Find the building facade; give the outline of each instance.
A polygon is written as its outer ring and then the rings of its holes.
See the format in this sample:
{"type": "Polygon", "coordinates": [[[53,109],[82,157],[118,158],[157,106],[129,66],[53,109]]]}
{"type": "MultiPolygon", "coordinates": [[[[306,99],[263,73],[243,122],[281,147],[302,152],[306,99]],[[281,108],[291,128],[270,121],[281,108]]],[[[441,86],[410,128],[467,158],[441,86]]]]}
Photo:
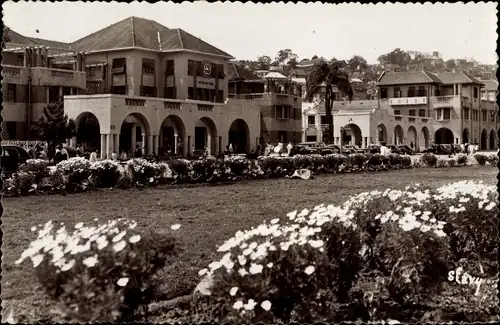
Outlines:
{"type": "Polygon", "coordinates": [[[300,134],[300,100],[290,94],[271,91],[229,97],[229,61],[232,56],[180,29],[170,29],[150,20],[134,17],[130,17],[70,44],[29,38],[10,31],[11,36],[7,42],[3,62],[4,92],[9,98],[4,102],[3,115],[4,139],[26,139],[24,136],[32,123],[37,121],[46,105],[63,99],[65,113],[77,124],[77,136],[68,140],[68,145],[82,144],[88,148],[101,148],[101,157],[107,157],[113,152],[126,152],[132,156],[138,145],[144,154],[157,154],[166,148],[185,155],[193,151],[208,149],[212,154],[218,154],[230,143],[242,153],[255,149],[263,136],[289,138],[300,134]],[[24,94],[29,79],[31,83],[30,97],[24,94]],[[33,53],[32,45],[42,48],[33,53]],[[291,115],[299,118],[290,123],[291,115]],[[299,111],[288,108],[295,104],[299,111]]]}
{"type": "MultiPolygon", "coordinates": [[[[337,145],[341,141],[363,147],[371,143],[385,142],[391,144],[413,144],[417,150],[423,150],[432,143],[445,144],[478,143],[482,150],[493,150],[497,148],[498,108],[496,102],[480,99],[480,93],[484,84],[461,72],[432,74],[428,72],[397,72],[385,73],[378,79],[378,99],[365,101],[341,102],[334,102],[333,112],[334,120],[334,140],[337,145]],[[345,130],[341,138],[341,129],[345,130]]],[[[324,103],[320,103],[303,111],[303,132],[302,141],[320,141],[323,132],[327,126],[325,122],[324,103]]]]}

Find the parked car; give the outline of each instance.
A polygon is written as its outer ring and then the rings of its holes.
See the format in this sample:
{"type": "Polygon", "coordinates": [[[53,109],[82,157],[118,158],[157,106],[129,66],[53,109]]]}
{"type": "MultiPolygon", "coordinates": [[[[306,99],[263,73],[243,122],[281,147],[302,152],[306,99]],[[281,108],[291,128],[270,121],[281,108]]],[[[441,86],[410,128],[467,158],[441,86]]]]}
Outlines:
{"type": "Polygon", "coordinates": [[[372,145],[374,144],[367,146],[367,151],[372,154],[378,154],[376,153],[380,154],[381,150],[381,146],[379,145],[372,145]]]}
{"type": "Polygon", "coordinates": [[[398,154],[402,154],[401,150],[397,149],[399,148],[394,145],[387,145],[386,147],[390,149],[391,151],[391,153],[398,154]]]}
{"type": "Polygon", "coordinates": [[[299,155],[317,154],[321,153],[320,152],[319,148],[315,148],[310,144],[304,143],[300,143],[298,144],[293,146],[293,147],[290,153],[290,156],[299,155]]]}
{"type": "Polygon", "coordinates": [[[360,153],[364,153],[366,152],[365,149],[359,148],[353,145],[347,145],[343,146],[343,152],[344,150],[346,151],[350,154],[360,153]]]}
{"type": "Polygon", "coordinates": [[[339,154],[341,151],[339,146],[338,145],[330,144],[331,145],[326,145],[323,147],[321,147],[321,154],[325,155],[328,154],[339,154]]]}
{"type": "Polygon", "coordinates": [[[32,158],[26,150],[20,146],[6,145],[7,146],[2,146],[1,165],[2,168],[5,173],[12,173],[17,171],[19,167],[23,164],[28,160],[32,158]]]}
{"type": "Polygon", "coordinates": [[[411,155],[415,154],[414,153],[414,151],[410,146],[406,145],[400,145],[397,147],[399,151],[401,151],[402,154],[411,155]]]}

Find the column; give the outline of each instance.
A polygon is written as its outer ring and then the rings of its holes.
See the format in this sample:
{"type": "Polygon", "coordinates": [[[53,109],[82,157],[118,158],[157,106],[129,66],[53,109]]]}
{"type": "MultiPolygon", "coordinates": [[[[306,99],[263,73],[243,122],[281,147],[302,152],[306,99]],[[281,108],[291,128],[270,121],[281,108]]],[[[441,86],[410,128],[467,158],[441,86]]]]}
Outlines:
{"type": "Polygon", "coordinates": [[[107,159],[111,159],[111,155],[113,148],[112,136],[113,135],[109,134],[107,135],[106,136],[106,157],[107,159]]]}
{"type": "Polygon", "coordinates": [[[113,149],[117,154],[118,155],[120,154],[119,141],[119,134],[113,134],[113,149]]]}
{"type": "Polygon", "coordinates": [[[178,135],[174,135],[174,152],[177,156],[179,154],[178,149],[178,135]]]}
{"type": "Polygon", "coordinates": [[[101,159],[105,159],[106,151],[106,136],[105,134],[101,134],[101,142],[100,153],[100,157],[101,159]]]}
{"type": "Polygon", "coordinates": [[[184,153],[185,152],[189,155],[191,155],[192,151],[191,153],[191,136],[187,136],[187,146],[184,147],[188,147],[184,149],[184,153]]]}
{"type": "Polygon", "coordinates": [[[366,137],[364,137],[364,144],[363,148],[367,148],[368,142],[368,138],[366,137]]]}
{"type": "Polygon", "coordinates": [[[212,137],[210,133],[208,131],[207,138],[207,142],[206,146],[208,150],[209,155],[210,154],[214,154],[212,152],[212,137]]]}
{"type": "Polygon", "coordinates": [[[70,140],[70,146],[71,148],[75,148],[77,144],[76,142],[77,142],[76,136],[73,136],[70,140]]]}
{"type": "Polygon", "coordinates": [[[158,137],[159,137],[158,135],[154,135],[153,138],[153,154],[156,156],[158,156],[158,148],[159,150],[158,141],[158,137]]]}
{"type": "Polygon", "coordinates": [[[132,148],[131,149],[131,154],[135,156],[135,151],[137,143],[136,134],[136,127],[134,123],[132,126],[131,143],[132,148]]]}
{"type": "Polygon", "coordinates": [[[219,136],[218,139],[218,149],[219,149],[218,153],[219,155],[222,151],[223,153],[222,140],[222,136],[219,136]]]}
{"type": "Polygon", "coordinates": [[[146,150],[146,134],[143,133],[142,136],[141,149],[143,157],[147,155],[146,150]]]}
{"type": "Polygon", "coordinates": [[[372,141],[372,137],[368,137],[368,145],[371,145],[372,141]]]}
{"type": "Polygon", "coordinates": [[[154,148],[153,143],[153,135],[149,135],[148,138],[147,145],[148,143],[148,150],[147,155],[151,155],[155,152],[153,152],[154,148]]]}

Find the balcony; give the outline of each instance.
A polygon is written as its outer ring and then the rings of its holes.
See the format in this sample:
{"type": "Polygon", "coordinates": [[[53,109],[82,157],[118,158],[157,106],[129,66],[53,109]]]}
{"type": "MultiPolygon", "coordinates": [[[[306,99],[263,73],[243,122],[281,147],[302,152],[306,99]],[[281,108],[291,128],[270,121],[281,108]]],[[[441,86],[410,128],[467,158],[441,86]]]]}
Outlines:
{"type": "Polygon", "coordinates": [[[42,67],[32,67],[32,77],[34,85],[47,86],[61,86],[78,88],[82,89],[86,89],[86,72],[57,69],[53,69],[42,67]]]}
{"type": "Polygon", "coordinates": [[[427,97],[403,97],[401,98],[390,98],[389,101],[389,105],[394,106],[415,105],[426,105],[427,103],[427,97]]]}
{"type": "Polygon", "coordinates": [[[265,93],[237,94],[228,94],[228,98],[238,100],[258,100],[270,102],[271,105],[277,105],[292,106],[296,107],[301,105],[301,98],[293,95],[288,94],[274,93],[267,92],[265,93]]]}
{"type": "Polygon", "coordinates": [[[433,108],[454,107],[459,107],[460,105],[460,97],[458,96],[437,96],[435,97],[431,97],[431,102],[433,106],[433,108]]]}
{"type": "Polygon", "coordinates": [[[7,83],[22,84],[23,84],[27,83],[29,74],[28,68],[17,66],[3,65],[3,69],[2,74],[3,78],[5,79],[7,83]]]}

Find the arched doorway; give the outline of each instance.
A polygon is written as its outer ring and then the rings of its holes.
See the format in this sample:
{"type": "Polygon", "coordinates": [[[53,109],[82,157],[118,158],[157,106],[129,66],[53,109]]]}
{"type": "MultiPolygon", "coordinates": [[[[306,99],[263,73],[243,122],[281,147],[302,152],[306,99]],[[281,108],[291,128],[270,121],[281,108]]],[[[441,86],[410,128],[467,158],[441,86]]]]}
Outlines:
{"type": "Polygon", "coordinates": [[[408,140],[410,147],[413,143],[413,148],[416,149],[420,148],[419,147],[418,142],[417,132],[415,127],[414,126],[410,126],[408,129],[408,140]]]}
{"type": "Polygon", "coordinates": [[[469,143],[470,139],[469,141],[469,131],[466,127],[463,131],[462,138],[462,142],[463,144],[468,143],[469,143]]]}
{"type": "Polygon", "coordinates": [[[496,137],[495,131],[493,130],[490,131],[489,148],[491,150],[497,150],[496,137]]]}
{"type": "Polygon", "coordinates": [[[379,124],[377,127],[377,143],[379,144],[383,142],[387,142],[388,141],[387,134],[387,130],[384,124],[379,124]]]}
{"type": "Polygon", "coordinates": [[[149,154],[148,149],[148,135],[150,135],[150,128],[149,124],[147,120],[142,114],[138,113],[129,114],[123,121],[120,129],[119,146],[119,152],[126,152],[128,156],[135,157],[135,154],[137,146],[141,149],[143,157],[149,154]]]}
{"type": "Polygon", "coordinates": [[[215,124],[211,119],[207,117],[202,117],[204,118],[199,119],[195,126],[195,130],[194,147],[196,151],[204,152],[206,147],[211,155],[215,154],[217,137],[217,132],[215,124]]]}
{"type": "Polygon", "coordinates": [[[403,129],[400,125],[396,125],[394,129],[394,144],[396,145],[400,145],[404,143],[404,133],[403,129]]]}
{"type": "Polygon", "coordinates": [[[250,143],[250,134],[248,126],[246,122],[242,119],[237,119],[233,121],[229,129],[228,139],[228,143],[232,145],[235,153],[247,153],[250,143]]]}
{"type": "Polygon", "coordinates": [[[81,144],[83,149],[85,152],[97,149],[101,150],[100,135],[100,127],[99,122],[96,116],[89,112],[82,113],[76,118],[75,123],[77,131],[77,144],[81,144]]]}
{"type": "Polygon", "coordinates": [[[453,133],[450,129],[446,128],[439,128],[435,133],[435,143],[438,144],[452,144],[454,143],[453,138],[454,138],[453,133]]]}
{"type": "Polygon", "coordinates": [[[487,129],[483,129],[481,133],[481,137],[480,148],[482,150],[487,150],[487,146],[488,134],[486,130],[487,129]]]}
{"type": "Polygon", "coordinates": [[[343,145],[352,145],[362,147],[362,135],[361,130],[358,125],[352,123],[345,126],[344,126],[342,135],[343,145]]]}
{"type": "Polygon", "coordinates": [[[421,133],[423,141],[424,147],[423,149],[425,149],[429,147],[429,129],[428,131],[427,127],[423,127],[421,131],[421,133]]]}
{"type": "Polygon", "coordinates": [[[178,116],[174,115],[170,115],[165,118],[161,125],[160,129],[159,140],[159,154],[160,156],[172,154],[183,156],[185,152],[180,152],[179,148],[180,149],[184,150],[185,144],[183,143],[185,138],[185,127],[183,121],[178,116]],[[179,147],[179,140],[181,145],[179,147]]]}

